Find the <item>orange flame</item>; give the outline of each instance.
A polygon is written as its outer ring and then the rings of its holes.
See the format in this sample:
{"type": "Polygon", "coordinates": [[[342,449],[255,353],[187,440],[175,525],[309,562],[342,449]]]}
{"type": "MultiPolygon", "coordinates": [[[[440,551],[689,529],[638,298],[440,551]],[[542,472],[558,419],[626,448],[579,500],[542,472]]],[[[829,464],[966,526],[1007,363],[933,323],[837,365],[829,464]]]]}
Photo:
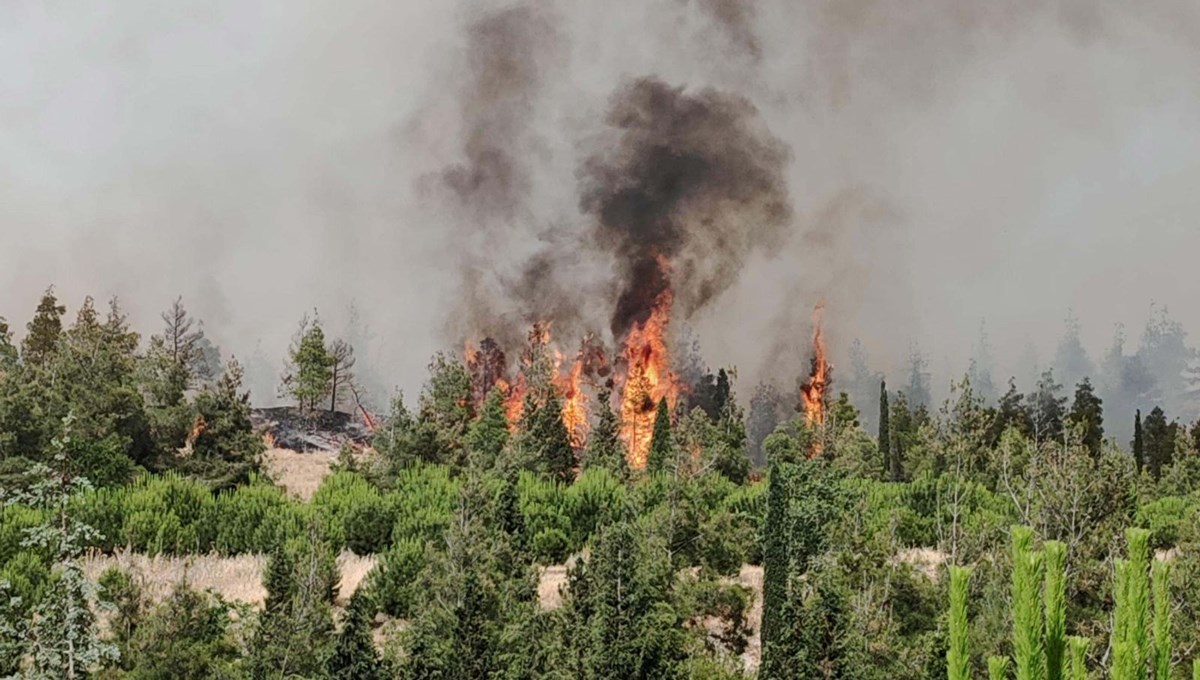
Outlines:
{"type": "Polygon", "coordinates": [[[584,358],[581,351],[568,372],[560,374],[555,380],[556,386],[563,400],[562,415],[563,423],[567,430],[570,441],[573,448],[580,449],[584,447],[590,426],[587,417],[587,397],[582,387],[581,380],[584,368],[584,358]]]}
{"type": "MultiPolygon", "coordinates": [[[[818,305],[814,308],[813,317],[814,329],[812,342],[813,352],[809,377],[801,386],[801,406],[807,425],[815,430],[820,428],[825,422],[827,390],[831,382],[831,367],[827,360],[827,355],[822,332],[822,321],[823,305],[818,305]]],[[[814,446],[809,456],[820,454],[821,446],[818,441],[814,446]]]]}
{"type": "Polygon", "coordinates": [[[626,443],[628,464],[635,469],[644,468],[647,461],[657,405],[664,398],[670,408],[674,408],[679,390],[677,378],[670,370],[670,358],[666,340],[666,334],[673,297],[669,290],[659,295],[649,317],[630,331],[625,342],[626,376],[621,398],[621,439],[626,443]]]}
{"type": "Polygon", "coordinates": [[[187,437],[185,446],[189,449],[193,447],[199,436],[205,431],[207,424],[203,416],[203,415],[198,414],[195,419],[192,427],[187,437]]]}

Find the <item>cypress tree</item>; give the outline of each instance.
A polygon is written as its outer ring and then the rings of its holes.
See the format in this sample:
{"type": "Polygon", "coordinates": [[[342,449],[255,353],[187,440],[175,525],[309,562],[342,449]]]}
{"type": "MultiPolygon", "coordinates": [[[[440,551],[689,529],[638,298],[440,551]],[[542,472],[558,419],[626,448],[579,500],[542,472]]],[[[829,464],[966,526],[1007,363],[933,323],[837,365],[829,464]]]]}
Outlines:
{"type": "Polygon", "coordinates": [[[1077,386],[1069,416],[1069,420],[1072,425],[1081,429],[1082,443],[1094,460],[1098,460],[1100,455],[1104,435],[1102,401],[1095,393],[1089,378],[1084,378],[1077,386]]]}
{"type": "Polygon", "coordinates": [[[647,468],[651,473],[663,470],[671,459],[673,445],[672,440],[669,410],[665,398],[660,400],[657,408],[647,460],[647,468]]]}
{"type": "Polygon", "coordinates": [[[383,680],[384,674],[372,638],[371,626],[372,606],[364,590],[360,589],[352,596],[347,608],[346,618],[342,628],[337,637],[333,654],[330,658],[328,665],[329,676],[333,678],[352,678],[356,680],[383,680]]]}
{"type": "Polygon", "coordinates": [[[885,379],[880,384],[879,409],[878,445],[882,461],[888,471],[891,481],[895,482],[900,481],[901,472],[897,461],[891,456],[889,417],[889,405],[885,379]]]}
{"type": "Polygon", "coordinates": [[[1145,461],[1144,456],[1144,448],[1142,426],[1140,408],[1135,412],[1134,437],[1132,444],[1132,451],[1137,471],[1140,473],[1143,469],[1145,461]]]}
{"type": "Polygon", "coordinates": [[[1064,668],[1064,655],[1066,647],[1065,603],[1065,577],[1066,545],[1057,541],[1046,541],[1043,546],[1046,564],[1045,591],[1046,661],[1046,676],[1048,680],[1062,680],[1064,668]]]}
{"type": "Polygon", "coordinates": [[[967,600],[970,569],[959,566],[950,566],[950,578],[949,645],[947,651],[947,670],[948,680],[970,680],[970,660],[968,648],[968,635],[967,600]]]}
{"type": "Polygon", "coordinates": [[[27,325],[27,334],[21,344],[21,355],[26,362],[36,365],[42,365],[55,350],[59,339],[62,334],[62,316],[66,311],[65,306],[59,304],[52,285],[45,290],[33,318],[27,325]]]}
{"type": "Polygon", "coordinates": [[[1170,564],[1165,561],[1153,561],[1152,573],[1154,608],[1153,617],[1155,679],[1170,680],[1171,635],[1170,595],[1169,588],[1170,564]]]}
{"type": "Polygon", "coordinates": [[[1152,477],[1156,480],[1160,479],[1162,472],[1172,465],[1177,426],[1168,423],[1165,412],[1156,405],[1144,420],[1141,431],[1143,444],[1143,460],[1152,477]]]}
{"type": "Polygon", "coordinates": [[[1043,552],[1032,550],[1033,534],[1029,527],[1013,526],[1012,534],[1013,579],[1012,584],[1013,632],[1014,657],[1017,680],[1043,680],[1045,676],[1044,625],[1039,594],[1043,580],[1045,565],[1043,552]]]}

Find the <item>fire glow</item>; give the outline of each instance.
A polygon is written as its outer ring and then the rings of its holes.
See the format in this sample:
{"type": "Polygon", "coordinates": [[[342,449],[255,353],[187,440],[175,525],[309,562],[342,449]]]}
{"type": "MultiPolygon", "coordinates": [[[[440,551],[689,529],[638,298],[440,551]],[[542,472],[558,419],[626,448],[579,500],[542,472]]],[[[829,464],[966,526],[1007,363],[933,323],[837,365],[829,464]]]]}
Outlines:
{"type": "Polygon", "coordinates": [[[813,312],[813,326],[812,353],[810,375],[800,386],[801,407],[806,423],[818,438],[810,452],[810,456],[819,454],[822,448],[819,439],[819,431],[824,424],[827,405],[826,400],[826,393],[831,380],[831,367],[828,361],[822,330],[822,321],[823,305],[817,305],[813,312]]]}
{"type": "Polygon", "coordinates": [[[641,469],[646,465],[658,403],[665,399],[668,407],[674,409],[679,393],[678,380],[671,370],[670,356],[666,340],[672,301],[672,294],[667,290],[660,294],[649,316],[644,322],[636,324],[626,338],[624,349],[626,368],[625,378],[621,394],[621,439],[626,444],[627,458],[630,468],[641,469]]]}

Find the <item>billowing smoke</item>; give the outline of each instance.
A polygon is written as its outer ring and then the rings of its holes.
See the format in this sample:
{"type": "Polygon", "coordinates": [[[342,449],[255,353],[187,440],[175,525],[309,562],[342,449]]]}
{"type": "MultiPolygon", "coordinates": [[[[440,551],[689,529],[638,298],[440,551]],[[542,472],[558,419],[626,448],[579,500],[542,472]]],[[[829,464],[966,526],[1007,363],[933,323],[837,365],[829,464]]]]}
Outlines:
{"type": "Polygon", "coordinates": [[[792,214],[783,173],[788,156],[787,148],[765,129],[750,101],[708,88],[693,94],[648,76],[623,84],[614,95],[606,120],[618,137],[583,164],[580,208],[594,219],[593,242],[614,255],[617,262],[617,297],[610,321],[613,336],[620,337],[635,323],[644,321],[660,294],[672,287],[684,318],[726,290],[737,278],[750,251],[776,247],[792,214]]]}

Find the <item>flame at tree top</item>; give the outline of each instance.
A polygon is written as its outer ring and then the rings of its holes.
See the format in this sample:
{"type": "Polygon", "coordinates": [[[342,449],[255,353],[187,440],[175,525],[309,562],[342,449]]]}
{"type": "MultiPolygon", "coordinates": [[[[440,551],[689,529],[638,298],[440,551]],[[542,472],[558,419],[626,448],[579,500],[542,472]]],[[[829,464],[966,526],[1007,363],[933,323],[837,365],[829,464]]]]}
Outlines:
{"type": "MultiPolygon", "coordinates": [[[[823,306],[818,304],[814,309],[813,316],[814,331],[810,375],[800,386],[801,406],[807,425],[815,430],[824,424],[827,404],[826,397],[828,388],[831,382],[832,367],[828,362],[821,326],[823,306]]],[[[811,455],[820,454],[821,446],[818,442],[813,448],[811,455]]]]}
{"type": "Polygon", "coordinates": [[[626,364],[625,382],[621,398],[621,438],[626,445],[628,464],[635,469],[644,468],[648,457],[657,405],[665,398],[668,406],[674,409],[679,390],[677,378],[670,369],[670,357],[666,341],[672,298],[670,289],[660,293],[649,316],[644,322],[635,324],[626,338],[624,353],[626,364]]]}

